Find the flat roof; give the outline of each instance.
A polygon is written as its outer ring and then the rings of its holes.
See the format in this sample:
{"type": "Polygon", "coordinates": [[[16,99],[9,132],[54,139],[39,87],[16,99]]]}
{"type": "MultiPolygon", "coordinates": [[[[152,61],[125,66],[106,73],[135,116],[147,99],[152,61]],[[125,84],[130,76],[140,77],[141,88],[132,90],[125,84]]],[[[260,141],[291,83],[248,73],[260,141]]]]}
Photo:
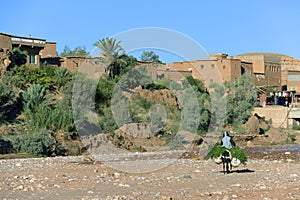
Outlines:
{"type": "Polygon", "coordinates": [[[21,36],[13,35],[1,32],[0,33],[1,35],[10,36],[8,37],[15,38],[27,39],[32,40],[41,40],[46,41],[46,39],[41,38],[29,37],[25,36],[21,36]]]}

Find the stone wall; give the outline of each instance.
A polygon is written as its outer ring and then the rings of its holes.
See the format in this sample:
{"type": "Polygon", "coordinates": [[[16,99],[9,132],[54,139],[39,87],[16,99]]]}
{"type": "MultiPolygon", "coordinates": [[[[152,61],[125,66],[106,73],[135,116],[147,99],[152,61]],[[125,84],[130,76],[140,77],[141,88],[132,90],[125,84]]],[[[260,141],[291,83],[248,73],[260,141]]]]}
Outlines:
{"type": "Polygon", "coordinates": [[[273,126],[276,128],[282,127],[283,128],[287,128],[289,123],[290,126],[292,123],[293,122],[289,121],[287,117],[289,109],[288,107],[280,106],[269,106],[265,107],[256,107],[253,112],[254,115],[255,113],[262,117],[265,117],[266,120],[272,122],[272,126],[273,126]]]}
{"type": "Polygon", "coordinates": [[[12,45],[11,36],[6,34],[0,33],[0,48],[5,48],[9,50],[10,51],[12,51],[12,45]]]}

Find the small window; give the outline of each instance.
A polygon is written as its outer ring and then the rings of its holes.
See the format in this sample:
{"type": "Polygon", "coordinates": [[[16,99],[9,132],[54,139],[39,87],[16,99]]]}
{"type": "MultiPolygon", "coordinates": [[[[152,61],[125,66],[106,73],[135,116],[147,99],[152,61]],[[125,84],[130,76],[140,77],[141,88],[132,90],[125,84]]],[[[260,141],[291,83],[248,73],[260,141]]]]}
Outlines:
{"type": "Polygon", "coordinates": [[[227,66],[223,65],[223,69],[227,68],[225,67],[227,66]]]}
{"type": "Polygon", "coordinates": [[[213,63],[211,66],[213,70],[215,66],[215,65],[213,63]]]}
{"type": "Polygon", "coordinates": [[[30,55],[30,64],[36,64],[36,59],[35,55],[30,55]]]}
{"type": "Polygon", "coordinates": [[[199,66],[202,68],[200,69],[204,69],[204,65],[199,66]]]}

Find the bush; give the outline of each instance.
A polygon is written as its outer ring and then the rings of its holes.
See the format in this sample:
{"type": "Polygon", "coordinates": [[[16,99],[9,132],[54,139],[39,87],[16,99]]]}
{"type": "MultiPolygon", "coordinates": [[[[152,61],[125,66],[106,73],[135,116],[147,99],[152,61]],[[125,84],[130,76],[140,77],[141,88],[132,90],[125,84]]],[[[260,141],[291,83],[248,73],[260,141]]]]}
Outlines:
{"type": "Polygon", "coordinates": [[[0,154],[4,154],[11,153],[13,150],[13,146],[11,142],[12,141],[0,139],[0,154]]]}
{"type": "Polygon", "coordinates": [[[17,97],[16,93],[13,89],[13,86],[10,81],[10,77],[8,76],[2,76],[0,80],[0,123],[2,123],[6,121],[11,111],[12,112],[14,109],[14,105],[16,102],[16,97],[17,97]]]}
{"type": "Polygon", "coordinates": [[[26,84],[30,83],[31,84],[39,84],[44,86],[45,88],[50,89],[53,85],[52,77],[43,69],[37,68],[29,68],[24,65],[20,66],[16,66],[11,69],[11,71],[14,75],[14,80],[13,80],[16,86],[22,89],[26,89],[26,84]]]}
{"type": "Polygon", "coordinates": [[[41,131],[32,134],[28,134],[21,136],[15,137],[12,142],[13,144],[14,149],[18,152],[25,152],[35,156],[49,156],[51,152],[51,147],[55,142],[54,138],[50,135],[49,131],[45,130],[39,130],[41,131]]]}
{"type": "Polygon", "coordinates": [[[149,84],[145,86],[144,85],[144,89],[147,89],[151,91],[156,90],[168,89],[167,88],[167,87],[163,85],[155,83],[151,83],[149,84]]]}
{"type": "Polygon", "coordinates": [[[180,134],[176,134],[171,140],[169,140],[168,144],[172,150],[173,149],[182,148],[184,144],[184,136],[180,134]]]}

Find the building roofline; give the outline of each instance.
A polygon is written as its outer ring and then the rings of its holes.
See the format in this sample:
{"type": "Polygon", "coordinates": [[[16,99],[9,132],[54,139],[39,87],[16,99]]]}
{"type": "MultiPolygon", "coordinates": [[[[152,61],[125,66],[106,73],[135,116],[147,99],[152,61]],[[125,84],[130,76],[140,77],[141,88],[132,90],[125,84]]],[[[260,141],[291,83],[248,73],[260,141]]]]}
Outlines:
{"type": "Polygon", "coordinates": [[[241,59],[237,58],[230,58],[220,59],[212,58],[209,58],[205,59],[200,59],[188,61],[178,61],[170,63],[167,64],[178,63],[192,63],[202,61],[211,61],[226,60],[240,60],[241,62],[241,59]]]}
{"type": "Polygon", "coordinates": [[[293,59],[298,60],[298,59],[288,55],[278,53],[264,52],[251,52],[249,53],[239,54],[235,56],[253,56],[257,55],[260,56],[258,55],[264,56],[268,56],[283,57],[288,57],[293,59]]]}
{"type": "Polygon", "coordinates": [[[10,34],[5,33],[1,32],[0,33],[2,35],[8,36],[11,37],[13,36],[10,34]]]}
{"type": "Polygon", "coordinates": [[[32,39],[47,41],[45,40],[47,39],[41,38],[31,37],[23,36],[19,36],[5,33],[1,32],[0,33],[1,35],[10,36],[8,37],[14,38],[29,39],[33,40],[32,39]]]}

